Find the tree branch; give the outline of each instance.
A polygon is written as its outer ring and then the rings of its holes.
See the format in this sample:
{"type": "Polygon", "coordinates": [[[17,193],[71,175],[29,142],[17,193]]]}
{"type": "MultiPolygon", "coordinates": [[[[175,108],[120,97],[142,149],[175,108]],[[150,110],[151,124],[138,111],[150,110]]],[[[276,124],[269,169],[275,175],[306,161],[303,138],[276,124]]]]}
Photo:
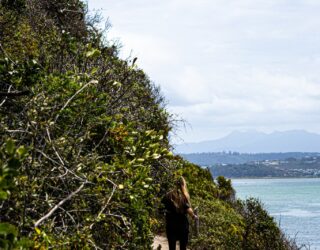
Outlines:
{"type": "Polygon", "coordinates": [[[75,93],[72,97],[68,99],[64,106],[62,107],[60,111],[57,115],[54,121],[55,123],[59,117],[59,113],[65,109],[68,105],[76,96],[77,95],[89,85],[92,84],[97,83],[97,81],[96,80],[92,80],[86,84],[75,93]]]}
{"type": "Polygon", "coordinates": [[[34,225],[34,227],[38,227],[43,221],[47,219],[60,207],[67,201],[71,199],[74,196],[81,191],[86,183],[85,181],[78,189],[70,194],[64,199],[62,200],[56,205],[44,216],[37,221],[34,225]]]}
{"type": "Polygon", "coordinates": [[[30,91],[26,90],[22,91],[8,92],[0,92],[0,97],[13,97],[26,95],[30,93],[30,91]]]}

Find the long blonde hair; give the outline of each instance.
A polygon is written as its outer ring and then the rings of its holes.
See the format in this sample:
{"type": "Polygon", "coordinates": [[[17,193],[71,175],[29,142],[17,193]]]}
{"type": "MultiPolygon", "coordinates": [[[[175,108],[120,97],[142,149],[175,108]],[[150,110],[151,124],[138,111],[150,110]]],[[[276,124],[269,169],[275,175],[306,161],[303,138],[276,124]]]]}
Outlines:
{"type": "Polygon", "coordinates": [[[168,193],[168,196],[171,201],[172,201],[178,212],[179,212],[183,213],[185,208],[186,203],[188,203],[191,208],[190,198],[189,191],[188,193],[187,185],[185,180],[181,175],[175,182],[175,188],[168,193]]]}

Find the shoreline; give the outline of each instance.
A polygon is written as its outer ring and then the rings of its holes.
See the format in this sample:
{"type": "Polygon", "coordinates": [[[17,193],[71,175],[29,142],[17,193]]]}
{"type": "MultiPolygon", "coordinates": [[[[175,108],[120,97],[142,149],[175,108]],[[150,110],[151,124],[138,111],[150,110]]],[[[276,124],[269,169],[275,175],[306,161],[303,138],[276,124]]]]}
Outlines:
{"type": "Polygon", "coordinates": [[[310,177],[306,176],[304,177],[225,177],[225,178],[233,180],[234,179],[241,179],[239,180],[244,179],[320,179],[320,177],[319,176],[315,177],[310,177]]]}
{"type": "Polygon", "coordinates": [[[262,202],[269,215],[273,217],[279,223],[280,227],[289,237],[297,239],[298,245],[308,244],[312,247],[307,249],[320,249],[320,241],[318,235],[320,227],[320,197],[318,196],[318,192],[320,185],[320,178],[301,177],[289,178],[284,178],[274,177],[272,178],[232,178],[232,184],[236,192],[236,198],[242,200],[252,197],[257,199],[262,202]],[[300,236],[296,237],[296,236],[298,231],[300,236]]]}

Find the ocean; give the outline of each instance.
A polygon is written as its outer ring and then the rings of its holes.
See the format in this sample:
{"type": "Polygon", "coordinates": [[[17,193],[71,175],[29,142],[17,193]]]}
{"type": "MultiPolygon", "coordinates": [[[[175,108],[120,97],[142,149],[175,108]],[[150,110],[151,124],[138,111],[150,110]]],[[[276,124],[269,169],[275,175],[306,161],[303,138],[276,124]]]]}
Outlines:
{"type": "Polygon", "coordinates": [[[308,249],[316,249],[320,250],[320,178],[300,178],[284,179],[273,178],[269,179],[232,179],[232,182],[235,189],[237,198],[246,199],[244,198],[253,197],[257,198],[263,203],[265,208],[276,220],[280,226],[283,232],[291,238],[295,238],[298,245],[306,245],[308,249]]]}

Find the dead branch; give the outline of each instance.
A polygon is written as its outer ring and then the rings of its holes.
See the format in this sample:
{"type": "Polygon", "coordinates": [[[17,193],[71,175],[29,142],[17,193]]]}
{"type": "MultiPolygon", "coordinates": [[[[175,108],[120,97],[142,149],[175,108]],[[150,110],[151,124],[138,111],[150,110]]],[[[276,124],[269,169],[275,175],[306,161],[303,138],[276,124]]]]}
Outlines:
{"type": "MultiPolygon", "coordinates": [[[[117,185],[112,181],[107,178],[107,179],[111,184],[112,182],[113,188],[113,189],[106,203],[103,207],[98,214],[96,218],[98,219],[107,207],[108,206],[110,201],[113,196],[116,189],[117,189],[117,185]]],[[[94,224],[94,223],[90,225],[90,230],[94,224]]]]}
{"type": "Polygon", "coordinates": [[[103,250],[103,249],[97,246],[93,241],[89,239],[88,241],[92,244],[95,249],[99,250],[103,250]]]}
{"type": "Polygon", "coordinates": [[[58,165],[60,165],[60,163],[54,160],[47,155],[45,153],[38,149],[35,149],[35,151],[39,152],[41,154],[46,158],[52,162],[58,165]]]}
{"type": "Polygon", "coordinates": [[[62,200],[56,205],[44,216],[37,221],[34,225],[34,227],[38,227],[43,221],[47,219],[60,207],[67,201],[71,199],[74,196],[81,191],[86,183],[85,181],[84,183],[82,183],[80,187],[75,191],[70,194],[64,199],[62,200]]]}
{"type": "Polygon", "coordinates": [[[26,90],[25,91],[21,91],[9,92],[0,92],[0,97],[4,96],[5,97],[13,97],[26,95],[30,93],[30,91],[26,90]]]}
{"type": "Polygon", "coordinates": [[[74,218],[69,212],[69,211],[66,210],[61,207],[58,208],[62,210],[71,218],[71,219],[74,224],[76,224],[76,222],[74,218]]]}
{"type": "Polygon", "coordinates": [[[113,196],[114,193],[116,189],[116,186],[113,186],[113,189],[106,203],[99,213],[97,217],[98,219],[100,216],[104,211],[107,207],[110,201],[113,196]]]}
{"type": "Polygon", "coordinates": [[[62,159],[52,143],[51,137],[50,134],[48,127],[47,126],[46,130],[48,137],[49,141],[52,145],[52,147],[55,153],[63,166],[65,165],[62,159]]]}
{"type": "MultiPolygon", "coordinates": [[[[127,223],[124,219],[123,216],[115,214],[109,212],[109,213],[106,214],[106,215],[114,217],[121,219],[127,230],[129,231],[130,229],[127,223]]],[[[122,228],[119,229],[124,230],[122,228]]]]}
{"type": "Polygon", "coordinates": [[[61,112],[62,111],[65,109],[74,98],[88,86],[91,84],[97,83],[97,81],[96,80],[92,80],[86,84],[75,93],[72,97],[68,99],[64,106],[62,107],[60,111],[57,115],[54,121],[55,123],[59,117],[59,115],[61,112]]]}
{"type": "MultiPolygon", "coordinates": [[[[50,133],[48,128],[47,126],[46,130],[49,141],[50,142],[55,153],[61,163],[62,167],[67,171],[64,174],[59,176],[60,177],[64,177],[67,173],[71,173],[73,175],[78,179],[82,181],[88,182],[86,181],[88,180],[84,180],[86,179],[80,177],[71,170],[66,167],[65,164],[60,155],[53,144],[51,138],[50,133]]],[[[45,155],[44,154],[44,153],[40,151],[44,156],[53,161],[51,158],[45,155]]]]}
{"type": "MultiPolygon", "coordinates": [[[[25,130],[21,130],[17,129],[18,130],[5,130],[6,132],[11,133],[22,133],[33,134],[30,132],[25,130]]],[[[0,106],[1,108],[1,104],[0,106]]]]}
{"type": "MultiPolygon", "coordinates": [[[[2,102],[1,101],[0,107],[3,106],[3,105],[6,101],[8,97],[6,96],[2,102]]],[[[8,89],[8,93],[11,91],[12,85],[10,85],[8,89]]]]}

